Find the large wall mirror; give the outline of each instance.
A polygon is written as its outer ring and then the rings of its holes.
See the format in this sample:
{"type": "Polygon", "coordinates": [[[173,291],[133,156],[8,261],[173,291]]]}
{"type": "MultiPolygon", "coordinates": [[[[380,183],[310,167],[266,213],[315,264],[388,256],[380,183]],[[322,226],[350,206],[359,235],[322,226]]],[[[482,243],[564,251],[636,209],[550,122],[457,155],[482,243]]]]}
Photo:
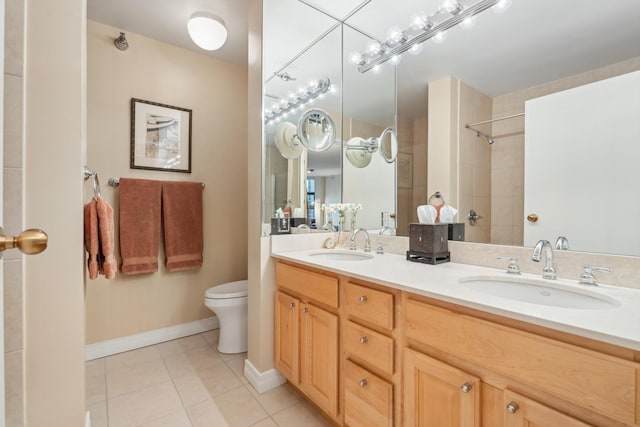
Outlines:
{"type": "MultiPolygon", "coordinates": [[[[390,79],[359,88],[350,80],[374,79],[373,70],[361,74],[348,61],[351,50],[365,50],[367,37],[384,42],[391,27],[406,28],[412,15],[422,10],[428,14],[440,7],[441,1],[389,0],[332,2],[290,1],[265,1],[265,20],[270,19],[270,3],[289,4],[287,19],[314,26],[326,19],[328,28],[343,21],[343,48],[339,47],[345,84],[340,87],[343,117],[353,117],[377,127],[396,126],[400,152],[394,164],[393,191],[389,195],[388,206],[381,209],[395,214],[397,234],[406,236],[409,223],[418,221],[415,210],[439,190],[446,201],[458,209],[457,221],[466,223],[466,241],[523,246],[526,220],[525,203],[525,143],[527,138],[524,117],[526,101],[640,69],[640,46],[637,25],[640,20],[640,4],[635,0],[611,0],[606,8],[595,2],[539,0],[535,1],[513,0],[508,10],[498,13],[491,9],[478,14],[471,28],[455,27],[447,31],[445,40],[437,44],[433,39],[425,42],[417,55],[404,54],[390,79]],[[388,90],[397,94],[392,119],[374,116],[392,104],[375,98],[388,90]],[[367,116],[358,117],[353,99],[369,100],[367,116]],[[479,217],[473,226],[468,222],[468,215],[472,209],[479,217]],[[464,126],[476,123],[481,134],[464,126]],[[296,10],[306,9],[307,17],[298,17],[296,10]],[[323,12],[334,7],[340,11],[323,12]]],[[[355,202],[343,194],[351,184],[344,155],[340,155],[340,201],[355,202]]],[[[315,41],[317,35],[304,44],[295,36],[273,40],[276,46],[286,46],[298,53],[315,41]]],[[[575,247],[581,239],[568,236],[571,250],[640,255],[609,247],[575,247]]],[[[343,146],[351,136],[346,122],[340,123],[343,146]]],[[[624,227],[624,221],[607,222],[607,227],[624,227]]],[[[616,188],[635,184],[626,180],[617,180],[616,188]]],[[[364,186],[357,191],[367,194],[377,190],[364,186]]],[[[476,2],[459,0],[463,8],[476,2]]],[[[356,176],[355,181],[361,186],[366,178],[356,176]]],[[[640,197],[631,187],[625,194],[640,197]]],[[[559,236],[541,235],[545,239],[553,241],[559,236]]],[[[575,127],[588,127],[589,123],[576,122],[575,127]]],[[[391,69],[390,64],[383,64],[382,73],[391,69]]],[[[265,43],[270,44],[269,34],[265,34],[265,43]]],[[[556,191],[563,192],[559,182],[556,191]]]]}

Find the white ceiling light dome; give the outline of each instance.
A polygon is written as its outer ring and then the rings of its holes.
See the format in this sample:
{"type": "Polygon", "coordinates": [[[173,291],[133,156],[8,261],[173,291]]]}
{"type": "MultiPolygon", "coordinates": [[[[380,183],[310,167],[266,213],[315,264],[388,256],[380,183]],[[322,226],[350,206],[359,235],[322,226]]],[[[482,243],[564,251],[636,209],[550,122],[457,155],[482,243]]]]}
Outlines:
{"type": "Polygon", "coordinates": [[[211,51],[216,50],[223,46],[226,41],[228,33],[223,20],[214,14],[207,12],[196,12],[191,17],[187,24],[187,29],[191,38],[196,45],[205,50],[211,51]]]}

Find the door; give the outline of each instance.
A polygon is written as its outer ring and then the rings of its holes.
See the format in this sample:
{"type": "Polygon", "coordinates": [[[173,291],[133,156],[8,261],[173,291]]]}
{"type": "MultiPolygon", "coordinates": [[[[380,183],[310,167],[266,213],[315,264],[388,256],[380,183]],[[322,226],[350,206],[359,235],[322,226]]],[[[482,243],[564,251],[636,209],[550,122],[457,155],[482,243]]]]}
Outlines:
{"type": "Polygon", "coordinates": [[[333,416],[337,416],[338,400],[338,317],[324,310],[309,304],[301,304],[301,315],[302,341],[300,369],[301,373],[301,389],[320,407],[333,416]]]}
{"type": "Polygon", "coordinates": [[[404,425],[408,426],[433,427],[467,427],[480,426],[480,379],[460,370],[413,350],[407,349],[405,353],[404,368],[404,394],[407,398],[405,402],[404,425]]]}
{"type": "Polygon", "coordinates": [[[504,421],[504,427],[540,427],[551,426],[574,427],[589,427],[590,425],[568,416],[540,403],[525,397],[509,390],[505,390],[504,397],[505,412],[504,421]]]}
{"type": "Polygon", "coordinates": [[[284,293],[277,291],[275,295],[275,364],[277,369],[290,381],[296,385],[299,381],[299,316],[300,304],[299,300],[284,293]]]}

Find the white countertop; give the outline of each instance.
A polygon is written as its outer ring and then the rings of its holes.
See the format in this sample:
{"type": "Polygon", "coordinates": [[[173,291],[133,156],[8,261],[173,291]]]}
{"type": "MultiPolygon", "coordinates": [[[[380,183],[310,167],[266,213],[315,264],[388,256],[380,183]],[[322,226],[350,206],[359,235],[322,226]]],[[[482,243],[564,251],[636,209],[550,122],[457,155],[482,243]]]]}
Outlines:
{"type": "Polygon", "coordinates": [[[376,255],[371,259],[356,261],[334,261],[310,256],[310,252],[319,252],[315,250],[279,251],[271,255],[276,258],[326,270],[394,288],[511,318],[640,351],[640,290],[606,285],[600,285],[595,287],[580,285],[575,281],[560,279],[551,281],[543,280],[540,275],[524,274],[512,277],[535,280],[539,283],[581,292],[589,292],[619,301],[619,305],[603,309],[583,309],[555,307],[518,301],[488,294],[460,284],[458,279],[474,276],[509,277],[505,271],[496,269],[463,264],[447,263],[432,265],[408,261],[403,255],[392,254],[376,255]]]}

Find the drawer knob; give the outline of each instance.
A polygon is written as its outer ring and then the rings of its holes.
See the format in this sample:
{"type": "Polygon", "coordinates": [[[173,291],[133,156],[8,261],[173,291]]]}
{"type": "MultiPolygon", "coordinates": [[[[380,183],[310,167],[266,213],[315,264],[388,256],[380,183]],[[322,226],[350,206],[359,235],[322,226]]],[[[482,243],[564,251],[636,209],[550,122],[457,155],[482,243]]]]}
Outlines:
{"type": "Polygon", "coordinates": [[[515,414],[519,409],[519,405],[515,402],[511,401],[506,407],[507,411],[512,414],[515,414]]]}
{"type": "Polygon", "coordinates": [[[295,304],[296,303],[293,302],[289,303],[289,308],[295,308],[295,304]]]}
{"type": "Polygon", "coordinates": [[[465,383],[461,385],[461,388],[462,392],[467,393],[471,391],[472,389],[472,385],[468,383],[465,383]]]}
{"type": "Polygon", "coordinates": [[[310,310],[306,307],[304,307],[302,311],[304,313],[306,313],[310,310]]]}
{"type": "Polygon", "coordinates": [[[359,301],[365,303],[363,302],[367,302],[368,299],[366,295],[363,295],[359,297],[359,301]]]}
{"type": "Polygon", "coordinates": [[[360,344],[366,344],[368,342],[368,338],[365,336],[361,336],[359,340],[360,344]]]}
{"type": "Polygon", "coordinates": [[[367,386],[368,382],[366,379],[363,379],[359,381],[359,385],[360,387],[364,387],[367,386]]]}

